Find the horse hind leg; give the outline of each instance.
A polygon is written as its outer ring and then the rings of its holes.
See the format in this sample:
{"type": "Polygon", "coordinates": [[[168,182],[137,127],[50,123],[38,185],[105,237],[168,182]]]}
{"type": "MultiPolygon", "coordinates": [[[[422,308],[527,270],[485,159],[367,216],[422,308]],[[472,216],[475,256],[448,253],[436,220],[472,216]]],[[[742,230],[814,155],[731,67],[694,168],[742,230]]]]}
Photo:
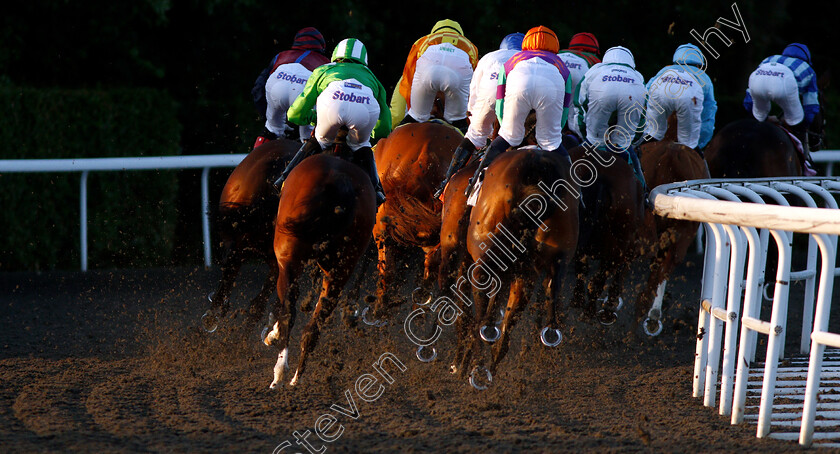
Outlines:
{"type": "Polygon", "coordinates": [[[266,257],[266,263],[269,268],[269,272],[264,283],[262,288],[257,296],[251,300],[247,316],[249,322],[256,323],[264,314],[267,304],[275,290],[277,280],[279,276],[279,268],[273,255],[270,257],[266,257]]]}
{"type": "Polygon", "coordinates": [[[229,249],[221,266],[222,275],[216,291],[207,296],[211,305],[209,310],[205,312],[201,319],[203,328],[209,332],[214,332],[218,326],[219,318],[224,317],[227,313],[230,307],[229,297],[236,278],[244,262],[243,252],[235,246],[229,249]]]}
{"type": "Polygon", "coordinates": [[[492,361],[490,369],[491,374],[495,374],[498,366],[509,350],[510,335],[524,308],[529,300],[525,297],[531,292],[528,291],[525,279],[521,277],[516,277],[510,285],[510,290],[506,307],[505,314],[500,325],[500,336],[493,346],[492,351],[492,361]]]}
{"type": "Polygon", "coordinates": [[[264,345],[277,347],[279,351],[277,361],[274,367],[274,375],[270,388],[274,390],[283,379],[286,370],[288,370],[289,353],[288,349],[290,333],[296,317],[296,308],[297,292],[294,284],[299,268],[278,263],[277,296],[274,306],[269,316],[268,324],[263,330],[261,337],[264,345]]]}
{"type": "Polygon", "coordinates": [[[301,375],[305,369],[306,361],[308,356],[316,346],[321,332],[328,318],[337,305],[341,290],[349,279],[350,273],[346,268],[339,267],[330,273],[325,275],[319,300],[313,312],[312,317],[303,332],[300,347],[300,357],[297,368],[293,377],[289,383],[290,386],[295,386],[299,382],[301,375]]]}

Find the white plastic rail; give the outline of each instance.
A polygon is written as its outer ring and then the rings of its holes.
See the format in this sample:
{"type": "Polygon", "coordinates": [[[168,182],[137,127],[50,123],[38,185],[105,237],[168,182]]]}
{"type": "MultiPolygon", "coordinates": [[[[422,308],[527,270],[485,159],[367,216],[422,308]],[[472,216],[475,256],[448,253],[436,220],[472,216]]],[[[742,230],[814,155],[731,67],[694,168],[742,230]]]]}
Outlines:
{"type": "Polygon", "coordinates": [[[0,160],[0,174],[13,173],[77,172],[81,173],[80,186],[80,245],[81,269],[86,272],[88,268],[87,194],[87,181],[89,173],[95,171],[136,171],[143,170],[202,169],[201,186],[202,228],[205,266],[209,267],[212,263],[210,235],[209,169],[221,167],[234,167],[242,161],[247,154],[203,155],[101,158],[67,159],[38,159],[0,160]]]}
{"type": "MultiPolygon", "coordinates": [[[[789,178],[735,180],[699,180],[660,186],[650,196],[658,215],[705,223],[707,241],[703,277],[693,391],[695,397],[704,397],[704,406],[714,406],[718,382],[718,365],[722,362],[720,377],[720,415],[731,415],[732,425],[744,422],[750,368],[755,356],[757,334],[767,335],[768,339],[756,421],[758,438],[770,435],[771,426],[791,426],[791,419],[801,418],[799,442],[807,447],[813,442],[815,425],[840,429],[840,412],[820,413],[822,420],[816,422],[820,379],[825,363],[836,368],[836,364],[823,362],[825,347],[840,348],[840,334],[827,332],[834,279],[839,273],[836,263],[837,237],[840,232],[840,211],[834,195],[840,193],[840,177],[789,178]],[[804,280],[802,335],[799,354],[810,354],[804,392],[794,387],[777,388],[778,368],[783,357],[790,283],[804,280]],[[768,232],[775,240],[779,254],[769,321],[760,319],[761,292],[768,248],[768,232]],[[791,271],[791,258],[793,254],[793,231],[810,234],[805,270],[791,271]],[[798,392],[802,395],[801,413],[787,413],[779,416],[784,421],[772,421],[775,396],[781,394],[788,398],[798,392]],[[736,336],[740,328],[740,337],[736,355],[736,336]],[[817,270],[817,254],[822,265],[817,270]]],[[[840,433],[821,433],[817,439],[840,441],[840,433]]],[[[791,439],[790,434],[780,433],[775,438],[791,439]]],[[[782,404],[779,408],[789,408],[791,404],[782,404]]]]}

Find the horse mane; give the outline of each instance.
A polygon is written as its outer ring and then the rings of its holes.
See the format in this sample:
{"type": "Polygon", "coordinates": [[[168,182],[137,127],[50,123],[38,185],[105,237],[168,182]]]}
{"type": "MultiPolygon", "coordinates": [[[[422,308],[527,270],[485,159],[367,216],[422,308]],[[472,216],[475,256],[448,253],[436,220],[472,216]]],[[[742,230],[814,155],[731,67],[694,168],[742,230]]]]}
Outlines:
{"type": "Polygon", "coordinates": [[[441,217],[440,213],[442,206],[438,199],[430,197],[431,203],[425,202],[419,199],[406,190],[405,183],[411,178],[402,169],[395,172],[386,172],[382,180],[382,186],[388,188],[387,193],[388,201],[386,206],[391,207],[390,212],[395,215],[390,216],[390,224],[393,229],[393,237],[402,244],[411,245],[433,246],[439,243],[440,239],[441,217]],[[418,229],[417,226],[424,226],[426,229],[418,229]]]}

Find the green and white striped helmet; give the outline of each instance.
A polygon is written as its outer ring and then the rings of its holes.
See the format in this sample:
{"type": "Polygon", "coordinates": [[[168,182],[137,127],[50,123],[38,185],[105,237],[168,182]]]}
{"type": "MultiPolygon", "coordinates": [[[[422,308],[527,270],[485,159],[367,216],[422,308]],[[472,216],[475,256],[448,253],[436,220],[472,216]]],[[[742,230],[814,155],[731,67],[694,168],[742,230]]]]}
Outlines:
{"type": "Polygon", "coordinates": [[[353,38],[349,38],[341,41],[335,48],[332,54],[331,61],[334,62],[339,59],[345,59],[354,61],[366,65],[368,64],[367,53],[365,46],[360,40],[353,38]]]}

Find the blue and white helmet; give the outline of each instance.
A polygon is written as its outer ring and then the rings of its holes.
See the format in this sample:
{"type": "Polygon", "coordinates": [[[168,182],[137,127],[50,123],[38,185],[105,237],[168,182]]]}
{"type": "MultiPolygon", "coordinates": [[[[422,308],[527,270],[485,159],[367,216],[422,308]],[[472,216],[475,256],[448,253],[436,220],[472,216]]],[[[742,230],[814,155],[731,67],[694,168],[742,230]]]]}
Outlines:
{"type": "Polygon", "coordinates": [[[525,36],[523,33],[516,32],[518,33],[512,33],[504,37],[500,45],[500,50],[516,50],[518,51],[522,49],[522,43],[525,36]]]}
{"type": "Polygon", "coordinates": [[[330,61],[334,62],[339,59],[349,60],[366,65],[368,64],[367,53],[365,46],[360,40],[353,38],[348,38],[341,41],[335,48],[330,61]]]}
{"type": "Polygon", "coordinates": [[[680,65],[690,65],[702,68],[705,66],[705,59],[701,50],[695,45],[690,43],[681,45],[677,48],[673,56],[673,63],[680,65]]]}
{"type": "Polygon", "coordinates": [[[603,64],[615,64],[615,63],[628,65],[635,70],[635,63],[633,53],[628,49],[621,46],[610,47],[605,53],[602,60],[603,64]]]}

